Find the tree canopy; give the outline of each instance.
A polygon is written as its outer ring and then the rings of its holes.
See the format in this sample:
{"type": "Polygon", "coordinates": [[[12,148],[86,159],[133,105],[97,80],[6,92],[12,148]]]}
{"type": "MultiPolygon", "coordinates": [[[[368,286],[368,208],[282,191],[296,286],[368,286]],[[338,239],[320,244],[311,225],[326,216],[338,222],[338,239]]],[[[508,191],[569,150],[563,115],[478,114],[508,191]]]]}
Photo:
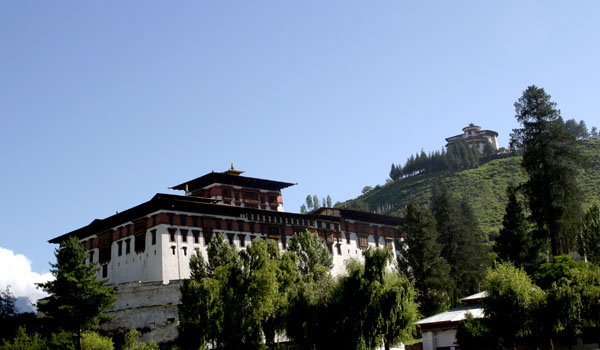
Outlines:
{"type": "Polygon", "coordinates": [[[70,237],[55,251],[56,263],[51,265],[51,272],[55,279],[39,285],[42,289],[51,295],[42,302],[38,303],[38,309],[49,317],[60,321],[62,329],[78,334],[80,348],[83,331],[95,329],[100,322],[107,319],[103,311],[112,306],[115,300],[115,289],[107,285],[107,280],[97,280],[98,264],[91,262],[86,265],[87,253],[76,237],[70,237]]]}
{"type": "Polygon", "coordinates": [[[523,185],[524,193],[527,198],[531,215],[536,225],[536,237],[541,240],[549,240],[551,257],[569,252],[569,247],[573,245],[580,208],[579,188],[575,178],[582,162],[580,154],[575,145],[576,137],[567,132],[559,111],[549,95],[541,88],[530,86],[523,93],[515,104],[516,118],[522,128],[513,129],[511,136],[511,148],[521,150],[523,154],[522,166],[528,175],[528,179],[523,185]]]}

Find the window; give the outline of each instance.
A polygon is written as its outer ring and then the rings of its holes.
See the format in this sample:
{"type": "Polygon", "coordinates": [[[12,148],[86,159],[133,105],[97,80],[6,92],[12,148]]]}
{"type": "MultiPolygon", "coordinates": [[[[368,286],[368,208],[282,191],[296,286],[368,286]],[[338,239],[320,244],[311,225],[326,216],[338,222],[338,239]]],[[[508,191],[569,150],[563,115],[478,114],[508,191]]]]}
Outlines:
{"type": "Polygon", "coordinates": [[[118,256],[122,256],[122,243],[123,243],[122,241],[118,241],[117,243],[118,249],[118,256]]]}
{"type": "Polygon", "coordinates": [[[188,230],[184,229],[182,229],[180,230],[182,239],[183,242],[187,242],[188,232],[188,230]]]}
{"type": "Polygon", "coordinates": [[[175,237],[176,229],[169,228],[168,230],[169,232],[170,237],[170,241],[173,242],[175,241],[175,237]]]}
{"type": "Polygon", "coordinates": [[[347,243],[348,244],[350,244],[351,237],[350,233],[346,232],[345,231],[345,235],[347,243]]]}
{"type": "Polygon", "coordinates": [[[193,230],[192,232],[194,240],[194,243],[199,243],[199,236],[200,232],[197,230],[193,230]]]}
{"type": "Polygon", "coordinates": [[[146,229],[146,219],[144,218],[139,220],[134,223],[134,232],[136,233],[147,230],[146,229]]]}
{"type": "Polygon", "coordinates": [[[168,224],[170,225],[174,225],[174,214],[170,213],[168,215],[168,224]]]}
{"type": "Polygon", "coordinates": [[[89,262],[91,263],[95,260],[93,259],[94,257],[94,252],[93,250],[89,252],[89,262]]]}
{"type": "Polygon", "coordinates": [[[187,247],[182,247],[184,255],[185,256],[187,256],[187,247]]]}
{"type": "Polygon", "coordinates": [[[240,243],[240,247],[245,247],[245,235],[238,235],[238,238],[240,243]]]}
{"type": "Polygon", "coordinates": [[[368,246],[368,237],[366,236],[359,236],[359,248],[367,248],[368,246]]]}
{"type": "Polygon", "coordinates": [[[125,240],[126,246],[126,250],[125,254],[129,254],[130,252],[131,239],[127,239],[125,240]]]}
{"type": "Polygon", "coordinates": [[[156,215],[155,215],[151,217],[152,221],[152,226],[156,226],[156,215]]]}
{"type": "Polygon", "coordinates": [[[173,255],[177,254],[176,253],[176,246],[171,246],[172,254],[173,255]]]}
{"type": "Polygon", "coordinates": [[[233,245],[234,243],[234,239],[235,235],[233,234],[227,234],[227,237],[230,245],[233,245]]]}
{"type": "Polygon", "coordinates": [[[102,278],[107,278],[107,264],[103,264],[105,265],[102,265],[102,278]]]}
{"type": "Polygon", "coordinates": [[[227,230],[231,231],[233,230],[232,227],[232,222],[228,220],[227,219],[226,224],[227,230]]]}
{"type": "Polygon", "coordinates": [[[223,198],[232,198],[231,194],[231,190],[226,188],[223,188],[222,190],[222,194],[223,198]]]}
{"type": "Polygon", "coordinates": [[[269,226],[268,229],[268,233],[270,237],[278,237],[280,234],[280,230],[279,226],[269,226]]]}
{"type": "Polygon", "coordinates": [[[253,191],[244,191],[244,198],[248,200],[258,201],[258,193],[253,191]]]}
{"type": "Polygon", "coordinates": [[[238,201],[239,201],[240,197],[240,192],[237,190],[234,191],[235,200],[238,201]]]}
{"type": "Polygon", "coordinates": [[[156,230],[151,230],[151,239],[152,245],[155,245],[156,243],[156,230]]]}
{"type": "Polygon", "coordinates": [[[342,255],[341,245],[342,244],[338,243],[336,245],[338,255],[342,255]]]}
{"type": "Polygon", "coordinates": [[[200,226],[198,224],[198,217],[194,216],[192,216],[192,226],[196,227],[200,226]]]}
{"type": "Polygon", "coordinates": [[[137,253],[144,252],[145,250],[145,244],[146,234],[145,232],[135,236],[135,252],[137,253]]]}
{"type": "Polygon", "coordinates": [[[187,219],[185,215],[180,215],[180,225],[183,226],[187,226],[187,222],[186,218],[187,219]]]}
{"type": "Polygon", "coordinates": [[[269,202],[273,204],[277,204],[277,196],[275,195],[269,195],[269,202]]]}
{"type": "Polygon", "coordinates": [[[250,208],[258,209],[258,205],[257,204],[253,204],[247,203],[246,202],[245,207],[250,208]]]}
{"type": "Polygon", "coordinates": [[[368,235],[369,233],[369,226],[365,224],[356,224],[356,229],[357,233],[362,234],[368,235]]]}

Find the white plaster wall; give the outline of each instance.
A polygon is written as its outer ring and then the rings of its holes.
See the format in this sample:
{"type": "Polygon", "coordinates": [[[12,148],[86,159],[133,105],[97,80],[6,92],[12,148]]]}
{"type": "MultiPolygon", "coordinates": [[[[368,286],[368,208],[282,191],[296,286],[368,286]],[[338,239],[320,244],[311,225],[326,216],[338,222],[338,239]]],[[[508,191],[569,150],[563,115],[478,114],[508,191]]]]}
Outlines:
{"type": "Polygon", "coordinates": [[[449,329],[451,330],[447,330],[434,333],[436,343],[436,347],[454,347],[459,345],[456,344],[456,330],[454,329],[449,329]]]}
{"type": "Polygon", "coordinates": [[[436,346],[435,344],[434,333],[432,332],[423,332],[422,334],[423,350],[435,350],[436,346]]]}
{"type": "Polygon", "coordinates": [[[189,227],[184,229],[188,229],[187,236],[187,242],[183,242],[182,234],[179,226],[160,225],[156,235],[161,234],[157,237],[162,247],[162,279],[165,283],[171,280],[187,279],[190,275],[189,262],[192,255],[196,254],[196,247],[199,251],[206,259],[206,248],[204,244],[204,237],[202,233],[199,236],[199,243],[194,243],[194,238],[191,232],[192,229],[202,231],[201,229],[189,227]],[[176,228],[175,241],[170,240],[169,228],[176,228]],[[175,246],[175,254],[173,254],[172,246],[175,246]],[[187,254],[183,251],[185,246],[187,254]]]}
{"type": "Polygon", "coordinates": [[[112,243],[111,250],[111,260],[108,265],[108,278],[111,283],[116,284],[133,281],[140,281],[144,282],[153,281],[162,281],[161,270],[161,247],[158,243],[158,239],[159,233],[157,228],[152,228],[157,230],[157,244],[152,246],[151,233],[148,229],[145,234],[145,248],[143,252],[135,253],[135,240],[134,236],[129,236],[117,240],[112,243]],[[126,241],[130,241],[130,252],[126,254],[126,241]],[[121,256],[118,255],[118,242],[122,242],[121,256]]]}

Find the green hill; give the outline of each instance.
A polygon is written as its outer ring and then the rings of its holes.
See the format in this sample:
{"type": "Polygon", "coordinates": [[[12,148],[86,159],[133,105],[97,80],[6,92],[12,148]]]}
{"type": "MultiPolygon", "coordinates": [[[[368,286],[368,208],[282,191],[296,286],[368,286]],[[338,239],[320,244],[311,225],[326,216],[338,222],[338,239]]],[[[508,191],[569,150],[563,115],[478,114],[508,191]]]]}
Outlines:
{"type": "MultiPolygon", "coordinates": [[[[526,175],[520,167],[521,157],[515,156],[491,161],[474,169],[458,171],[447,171],[423,174],[405,178],[380,186],[355,199],[342,203],[341,207],[354,208],[360,208],[363,202],[367,204],[370,211],[391,215],[401,215],[403,209],[410,201],[415,201],[421,204],[429,204],[431,199],[431,190],[434,185],[438,184],[447,186],[456,197],[468,199],[479,219],[481,227],[486,234],[496,234],[500,228],[506,201],[506,189],[508,185],[517,185],[525,181],[526,175]]],[[[583,153],[589,160],[588,166],[580,172],[578,178],[583,194],[583,207],[586,208],[596,201],[600,201],[600,140],[583,140],[580,145],[583,153]]]]}

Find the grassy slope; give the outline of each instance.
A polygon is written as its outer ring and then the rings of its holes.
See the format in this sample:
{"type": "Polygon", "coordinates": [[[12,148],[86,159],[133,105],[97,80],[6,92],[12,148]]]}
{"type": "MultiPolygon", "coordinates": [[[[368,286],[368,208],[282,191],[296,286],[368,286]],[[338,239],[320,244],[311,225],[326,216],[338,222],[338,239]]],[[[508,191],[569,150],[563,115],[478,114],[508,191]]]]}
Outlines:
{"type": "MultiPolygon", "coordinates": [[[[506,199],[506,186],[511,185],[516,185],[525,181],[526,177],[520,166],[521,157],[512,157],[492,161],[483,165],[476,169],[453,172],[449,171],[420,175],[402,179],[377,188],[358,198],[368,203],[372,212],[378,208],[384,208],[383,212],[392,215],[400,215],[404,207],[412,200],[422,204],[428,204],[431,199],[431,188],[436,184],[446,185],[456,197],[467,197],[479,218],[481,227],[487,234],[497,233],[501,225],[506,199]]],[[[600,201],[600,141],[584,140],[582,144],[583,153],[590,159],[590,168],[580,171],[579,180],[584,198],[583,205],[585,209],[595,201],[600,201]]]]}

